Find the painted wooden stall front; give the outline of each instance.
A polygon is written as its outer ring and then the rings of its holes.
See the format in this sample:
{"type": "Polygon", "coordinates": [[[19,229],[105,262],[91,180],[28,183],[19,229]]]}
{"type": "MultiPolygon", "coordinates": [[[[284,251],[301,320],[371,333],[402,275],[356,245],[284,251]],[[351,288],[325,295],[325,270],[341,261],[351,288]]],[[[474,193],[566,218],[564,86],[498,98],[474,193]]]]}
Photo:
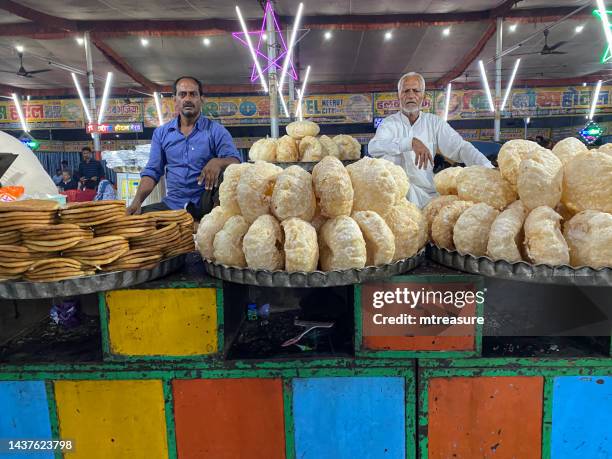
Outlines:
{"type": "MultiPolygon", "coordinates": [[[[224,291],[233,287],[202,275],[196,279],[164,280],[131,289],[100,293],[99,300],[103,353],[102,363],[5,364],[0,372],[0,439],[69,439],[74,447],[71,451],[18,454],[0,448],[0,458],[26,457],[125,458],[311,458],[315,459],[398,458],[612,458],[612,435],[608,423],[612,407],[612,360],[608,358],[570,359],[481,358],[482,330],[476,326],[463,336],[381,338],[367,333],[368,295],[381,284],[355,286],[354,304],[355,324],[355,356],[270,360],[226,360],[227,347],[224,318],[227,314],[224,291]]],[[[462,275],[421,275],[417,274],[389,279],[386,283],[419,287],[438,283],[476,290],[482,288],[482,278],[462,275]]],[[[485,305],[476,301],[465,314],[485,314],[485,305]]]]}

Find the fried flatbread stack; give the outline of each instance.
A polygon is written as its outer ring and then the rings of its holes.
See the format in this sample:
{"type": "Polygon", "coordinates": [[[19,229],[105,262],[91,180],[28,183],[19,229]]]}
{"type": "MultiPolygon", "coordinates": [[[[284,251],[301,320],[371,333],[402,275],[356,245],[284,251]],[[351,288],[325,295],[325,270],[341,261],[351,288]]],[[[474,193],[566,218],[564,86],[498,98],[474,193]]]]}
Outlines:
{"type": "Polygon", "coordinates": [[[125,215],[125,201],[93,201],[91,202],[81,202],[71,203],[59,211],[60,219],[62,223],[69,223],[78,225],[81,227],[93,227],[110,222],[125,215]]]}
{"type": "Polygon", "coordinates": [[[162,251],[155,251],[145,248],[139,249],[131,249],[114,262],[103,266],[101,266],[101,270],[108,272],[115,271],[123,271],[147,269],[152,269],[157,266],[157,265],[162,258],[162,251]]]}
{"type": "Polygon", "coordinates": [[[127,239],[131,239],[137,237],[146,237],[151,235],[156,229],[156,225],[155,220],[150,218],[147,214],[142,215],[136,215],[116,217],[113,221],[96,226],[95,229],[96,236],[121,236],[127,239]]]}
{"type": "Polygon", "coordinates": [[[159,226],[171,223],[178,223],[180,236],[178,241],[163,248],[164,257],[168,257],[191,252],[195,250],[195,246],[193,234],[194,230],[194,224],[193,217],[186,210],[174,210],[170,211],[164,211],[154,212],[146,214],[151,218],[155,220],[159,226]]]}
{"type": "Polygon", "coordinates": [[[11,245],[0,245],[0,280],[15,279],[20,278],[22,274],[28,270],[35,262],[47,256],[47,253],[34,252],[26,247],[11,245]]]}
{"type": "Polygon", "coordinates": [[[156,230],[149,236],[134,238],[130,240],[130,248],[135,249],[148,249],[152,251],[163,251],[176,244],[179,242],[181,237],[177,223],[169,223],[156,230]]]}
{"type": "Polygon", "coordinates": [[[81,241],[93,238],[93,232],[88,229],[81,229],[78,225],[70,224],[60,224],[49,226],[37,226],[24,228],[21,232],[22,244],[33,251],[40,252],[48,252],[50,253],[64,251],[76,245],[81,241]]]}
{"type": "Polygon", "coordinates": [[[52,282],[71,278],[92,275],[96,272],[92,268],[83,266],[79,261],[68,258],[49,258],[38,261],[31,265],[29,269],[25,272],[24,276],[28,281],[41,282],[52,282]]]}
{"type": "Polygon", "coordinates": [[[6,232],[18,230],[30,226],[40,226],[49,225],[55,223],[57,219],[57,210],[60,204],[54,201],[42,200],[24,200],[6,203],[0,203],[0,234],[6,232]]]}
{"type": "Polygon", "coordinates": [[[84,265],[94,267],[100,267],[109,264],[113,262],[129,251],[129,245],[128,240],[120,236],[102,236],[91,239],[82,241],[63,253],[64,256],[76,260],[84,265]]]}
{"type": "Polygon", "coordinates": [[[17,230],[10,231],[6,231],[4,232],[0,231],[0,245],[15,245],[20,244],[21,240],[21,233],[17,230]]]}

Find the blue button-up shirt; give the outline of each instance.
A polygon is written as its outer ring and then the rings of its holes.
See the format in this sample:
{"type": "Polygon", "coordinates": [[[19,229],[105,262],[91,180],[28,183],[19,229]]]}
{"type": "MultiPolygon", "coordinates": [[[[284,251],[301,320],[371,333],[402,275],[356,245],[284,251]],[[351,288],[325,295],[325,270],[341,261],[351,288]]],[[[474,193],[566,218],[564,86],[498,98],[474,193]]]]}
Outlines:
{"type": "Polygon", "coordinates": [[[241,157],[234,145],[230,134],[222,125],[200,115],[191,133],[186,137],[181,133],[177,117],[171,121],[155,129],[152,139],[149,162],[140,175],[150,177],[157,183],[165,172],[167,194],[163,201],[172,209],[182,209],[190,201],[198,206],[201,195],[204,190],[204,184],[198,185],[197,180],[208,161],[213,158],[235,157],[241,162],[241,157]]]}

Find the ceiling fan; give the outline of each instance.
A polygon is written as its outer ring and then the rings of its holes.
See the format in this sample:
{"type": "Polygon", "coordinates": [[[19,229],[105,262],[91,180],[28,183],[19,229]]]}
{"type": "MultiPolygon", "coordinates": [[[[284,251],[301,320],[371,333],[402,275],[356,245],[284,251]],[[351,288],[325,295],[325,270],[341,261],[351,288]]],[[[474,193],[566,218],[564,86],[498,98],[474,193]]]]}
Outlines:
{"type": "Polygon", "coordinates": [[[543,48],[539,51],[524,53],[512,54],[512,56],[531,55],[550,55],[554,54],[561,55],[568,53],[563,51],[558,51],[558,47],[559,48],[569,42],[567,41],[562,41],[558,42],[553,45],[549,46],[547,42],[549,32],[548,28],[543,31],[544,37],[544,44],[543,48]]]}
{"type": "Polygon", "coordinates": [[[9,70],[0,70],[0,72],[4,73],[8,73],[15,74],[20,77],[31,78],[36,74],[47,72],[53,70],[50,69],[26,70],[23,65],[23,53],[18,51],[18,55],[20,60],[20,64],[19,68],[17,72],[9,70]]]}

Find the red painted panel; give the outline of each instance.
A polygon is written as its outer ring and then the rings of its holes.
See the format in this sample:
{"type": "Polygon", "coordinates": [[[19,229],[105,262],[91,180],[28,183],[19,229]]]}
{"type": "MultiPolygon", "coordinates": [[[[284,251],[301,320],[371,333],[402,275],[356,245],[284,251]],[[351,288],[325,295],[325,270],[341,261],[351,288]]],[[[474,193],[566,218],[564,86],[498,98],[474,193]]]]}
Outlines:
{"type": "Polygon", "coordinates": [[[282,381],[278,379],[259,379],[250,379],[173,380],[173,388],[176,432],[178,455],[179,459],[196,458],[229,458],[247,457],[251,459],[272,459],[285,457],[285,443],[282,381]]]}
{"type": "Polygon", "coordinates": [[[429,413],[428,438],[429,458],[452,459],[490,458],[503,459],[507,458],[536,459],[541,458],[541,441],[543,398],[543,377],[457,377],[455,378],[435,378],[429,381],[428,405],[429,413]]]}

